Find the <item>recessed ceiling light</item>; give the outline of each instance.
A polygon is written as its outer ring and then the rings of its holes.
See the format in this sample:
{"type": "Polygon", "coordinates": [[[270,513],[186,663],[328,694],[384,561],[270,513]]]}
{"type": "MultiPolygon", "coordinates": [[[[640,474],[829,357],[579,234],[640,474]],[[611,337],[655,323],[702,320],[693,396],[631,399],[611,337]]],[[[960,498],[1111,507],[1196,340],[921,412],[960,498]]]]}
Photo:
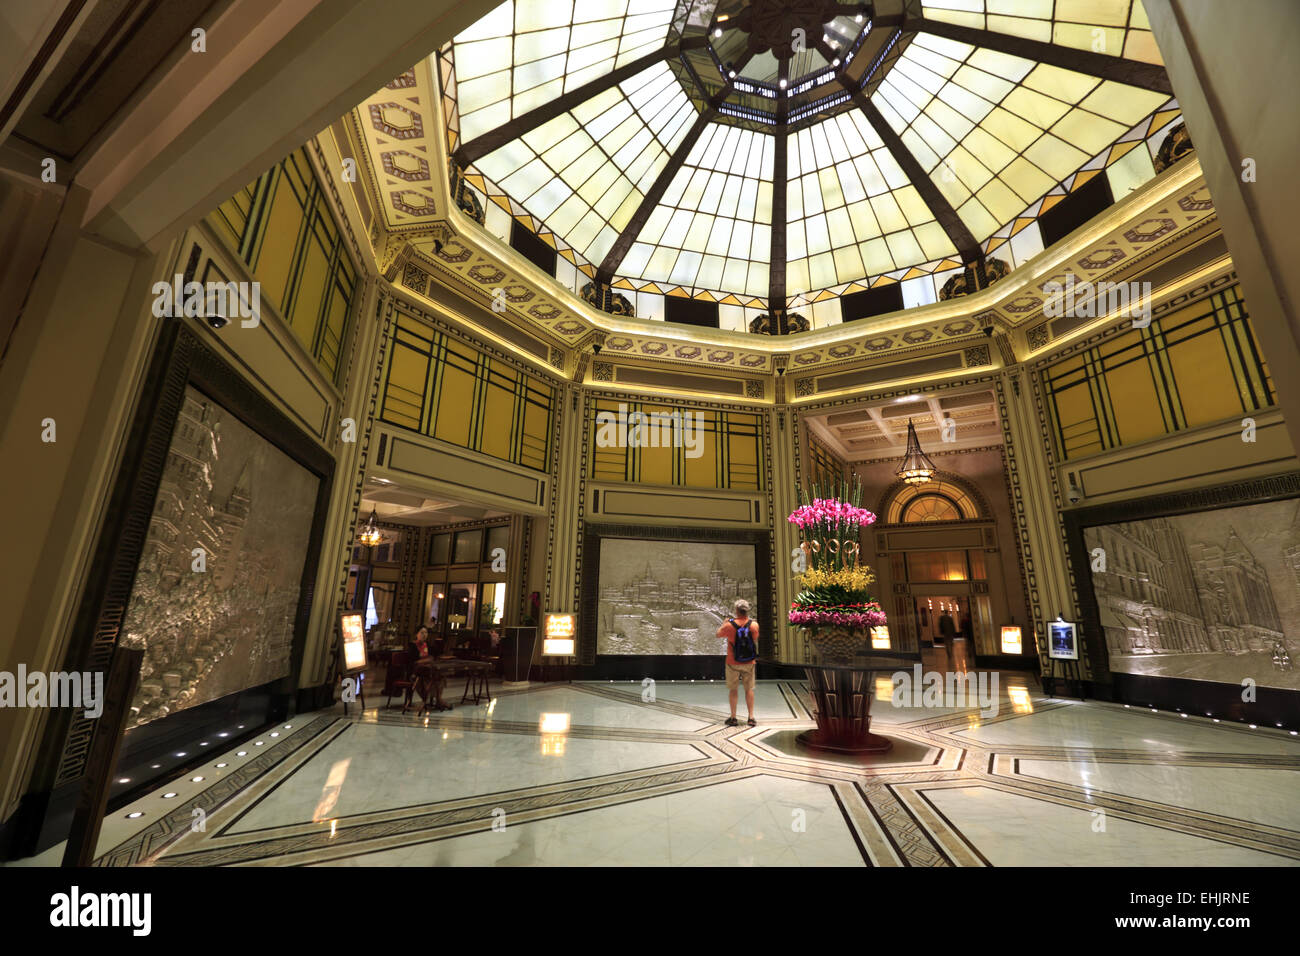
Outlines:
{"type": "Polygon", "coordinates": [[[120,778],[118,781],[119,784],[125,784],[130,782],[130,778],[120,778]]]}
{"type": "Polygon", "coordinates": [[[278,738],[279,734],[278,732],[271,732],[270,737],[274,738],[278,738]]]}
{"type": "Polygon", "coordinates": [[[144,815],[142,811],[135,811],[125,815],[129,819],[135,819],[140,817],[144,815]]]}
{"type": "Polygon", "coordinates": [[[246,751],[240,750],[242,751],[237,752],[237,756],[246,756],[248,752],[246,751]]]}
{"type": "Polygon", "coordinates": [[[228,764],[224,762],[215,765],[219,770],[228,766],[228,764]]]}
{"type": "Polygon", "coordinates": [[[203,776],[196,776],[191,778],[191,782],[197,782],[195,783],[201,782],[205,779],[203,776]]]}
{"type": "Polygon", "coordinates": [[[263,741],[257,741],[256,743],[255,741],[255,746],[261,746],[263,745],[263,741]]]}
{"type": "Polygon", "coordinates": [[[168,799],[173,798],[177,796],[177,792],[168,792],[163,794],[163,799],[168,799]]]}
{"type": "Polygon", "coordinates": [[[717,38],[721,37],[722,33],[722,28],[715,28],[713,35],[716,39],[717,38]]]}

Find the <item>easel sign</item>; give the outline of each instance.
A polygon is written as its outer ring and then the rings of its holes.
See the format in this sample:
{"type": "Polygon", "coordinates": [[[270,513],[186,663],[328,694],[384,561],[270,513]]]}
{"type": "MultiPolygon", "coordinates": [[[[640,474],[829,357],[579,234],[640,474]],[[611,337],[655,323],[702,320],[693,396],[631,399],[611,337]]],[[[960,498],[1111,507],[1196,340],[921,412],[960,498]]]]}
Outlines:
{"type": "Polygon", "coordinates": [[[1079,657],[1077,623],[1067,622],[1059,617],[1056,621],[1049,622],[1049,642],[1048,649],[1050,658],[1055,660],[1078,661],[1079,657]]]}
{"type": "Polygon", "coordinates": [[[545,620],[545,626],[542,655],[550,657],[572,657],[575,653],[576,635],[574,614],[547,613],[545,620]]]}
{"type": "Polygon", "coordinates": [[[364,612],[359,610],[341,611],[339,617],[341,676],[350,676],[364,672],[368,665],[367,656],[364,612]]]}
{"type": "Polygon", "coordinates": [[[339,643],[336,650],[340,679],[343,685],[343,703],[345,716],[348,712],[348,702],[359,699],[363,713],[365,709],[364,693],[362,685],[367,664],[365,617],[363,610],[339,611],[339,643]]]}

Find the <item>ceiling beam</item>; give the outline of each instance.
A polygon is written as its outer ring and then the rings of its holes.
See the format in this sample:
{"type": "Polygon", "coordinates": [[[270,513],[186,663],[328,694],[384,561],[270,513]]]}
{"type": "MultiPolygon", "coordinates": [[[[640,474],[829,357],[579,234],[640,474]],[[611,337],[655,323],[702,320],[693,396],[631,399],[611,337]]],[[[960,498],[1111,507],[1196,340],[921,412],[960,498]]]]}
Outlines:
{"type": "Polygon", "coordinates": [[[902,25],[904,30],[919,31],[1030,60],[1038,61],[1099,78],[1134,86],[1172,96],[1173,90],[1167,73],[1161,66],[1014,36],[920,17],[907,17],[902,25]]]}
{"type": "Polygon", "coordinates": [[[868,409],[868,415],[880,433],[886,440],[892,444],[898,442],[892,430],[887,423],[879,408],[873,408],[868,409]]]}
{"type": "Polygon", "coordinates": [[[841,84],[864,115],[911,183],[916,189],[957,250],[964,263],[976,263],[983,259],[982,248],[959,215],[875,106],[850,78],[839,75],[841,84]]]}
{"type": "MultiPolygon", "coordinates": [[[[786,309],[788,293],[786,286],[787,278],[787,231],[788,215],[787,211],[788,187],[788,98],[780,97],[777,102],[777,123],[774,133],[773,189],[771,209],[771,232],[770,237],[768,310],[774,319],[770,326],[774,334],[781,332],[781,323],[775,320],[778,312],[786,309]]],[[[788,68],[788,61],[782,61],[782,77],[788,68]]]]}
{"type": "Polygon", "coordinates": [[[458,166],[464,167],[506,144],[525,135],[538,127],[610,88],[627,80],[649,67],[678,55],[680,47],[671,44],[663,48],[645,55],[541,105],[470,141],[464,143],[453,153],[458,166]]]}
{"type": "Polygon", "coordinates": [[[598,267],[595,278],[598,283],[609,283],[641,230],[708,123],[717,112],[717,106],[713,101],[698,115],[692,126],[670,157],[668,162],[647,191],[633,216],[598,267]]]}
{"type": "Polygon", "coordinates": [[[716,114],[720,105],[732,91],[734,80],[729,79],[726,85],[710,98],[706,107],[697,117],[692,126],[670,157],[668,162],[644,196],[635,213],[597,269],[595,278],[598,283],[609,283],[637,237],[706,126],[716,114]]]}

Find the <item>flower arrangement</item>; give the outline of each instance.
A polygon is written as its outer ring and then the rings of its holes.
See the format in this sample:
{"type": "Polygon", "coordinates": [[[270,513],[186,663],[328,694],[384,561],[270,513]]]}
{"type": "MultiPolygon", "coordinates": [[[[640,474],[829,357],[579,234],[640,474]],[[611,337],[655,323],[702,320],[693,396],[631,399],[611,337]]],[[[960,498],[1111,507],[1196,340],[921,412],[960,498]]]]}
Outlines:
{"type": "Polygon", "coordinates": [[[801,504],[787,519],[799,527],[808,567],[796,577],[799,589],[788,614],[789,623],[811,629],[815,636],[837,636],[839,645],[855,639],[861,643],[865,629],[886,623],[886,613],[870,595],[869,587],[876,579],[870,568],[859,564],[859,532],[862,527],[874,523],[876,515],[860,506],[861,486],[855,480],[852,485],[842,480],[823,489],[815,485],[801,496],[801,504]]]}

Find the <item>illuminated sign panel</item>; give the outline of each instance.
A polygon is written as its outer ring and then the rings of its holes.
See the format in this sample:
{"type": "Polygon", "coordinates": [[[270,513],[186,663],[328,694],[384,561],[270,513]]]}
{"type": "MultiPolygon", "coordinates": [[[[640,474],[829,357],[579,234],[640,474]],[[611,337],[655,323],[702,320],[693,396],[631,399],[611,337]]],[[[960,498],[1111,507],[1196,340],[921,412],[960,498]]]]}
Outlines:
{"type": "Polygon", "coordinates": [[[360,611],[347,611],[339,615],[344,672],[349,674],[364,670],[367,666],[364,613],[360,611]]]}
{"type": "Polygon", "coordinates": [[[575,652],[575,620],[573,614],[546,614],[543,649],[543,656],[573,656],[575,652]]]}

